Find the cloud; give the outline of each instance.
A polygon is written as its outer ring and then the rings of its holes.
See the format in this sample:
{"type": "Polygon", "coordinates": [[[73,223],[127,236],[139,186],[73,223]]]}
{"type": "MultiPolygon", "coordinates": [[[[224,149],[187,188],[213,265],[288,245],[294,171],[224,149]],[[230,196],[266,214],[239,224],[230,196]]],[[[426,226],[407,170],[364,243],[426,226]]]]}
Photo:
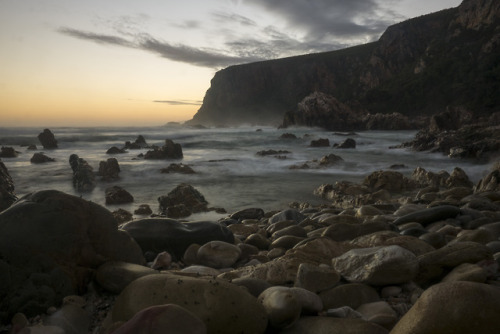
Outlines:
{"type": "Polygon", "coordinates": [[[230,13],[219,11],[217,11],[212,13],[212,15],[215,19],[217,22],[226,24],[226,23],[230,22],[231,23],[236,23],[240,25],[249,27],[253,27],[257,26],[257,23],[253,20],[247,17],[234,13],[230,13]]]}
{"type": "Polygon", "coordinates": [[[93,33],[65,27],[62,27],[56,30],[63,34],[80,39],[92,41],[101,44],[106,44],[122,46],[129,47],[133,47],[133,43],[132,43],[124,38],[116,36],[101,34],[93,33]]]}
{"type": "Polygon", "coordinates": [[[155,100],[152,102],[159,103],[163,103],[171,105],[189,105],[198,106],[202,105],[202,101],[198,101],[180,100],[155,100]]]}

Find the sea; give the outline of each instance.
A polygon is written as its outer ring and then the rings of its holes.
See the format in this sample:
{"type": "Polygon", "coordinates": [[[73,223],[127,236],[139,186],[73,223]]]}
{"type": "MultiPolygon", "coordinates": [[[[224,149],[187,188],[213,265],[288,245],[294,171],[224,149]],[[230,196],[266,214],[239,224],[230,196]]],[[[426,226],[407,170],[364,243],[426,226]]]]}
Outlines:
{"type": "MultiPolygon", "coordinates": [[[[312,128],[298,128],[278,129],[274,127],[196,128],[177,124],[155,127],[58,127],[50,129],[57,139],[59,148],[45,151],[36,136],[44,129],[22,127],[0,128],[0,145],[13,147],[20,154],[14,158],[2,158],[15,184],[15,191],[18,197],[40,190],[55,189],[98,203],[113,211],[119,208],[132,212],[141,204],[149,204],[154,213],[159,211],[158,197],[167,194],[181,183],[188,183],[198,190],[209,203],[209,207],[223,208],[229,213],[248,208],[261,208],[267,211],[285,209],[292,202],[306,202],[316,205],[329,202],[314,195],[314,190],[323,184],[333,184],[338,181],[360,182],[369,174],[378,170],[387,170],[394,165],[400,165],[398,171],[408,176],[419,166],[434,172],[444,170],[451,173],[456,166],[462,168],[474,183],[489,172],[491,166],[467,161],[451,159],[440,153],[416,152],[401,148],[390,148],[414,138],[416,131],[364,131],[349,135],[312,128]],[[92,191],[81,193],[74,189],[69,158],[70,154],[76,154],[87,161],[97,173],[100,162],[114,156],[118,160],[121,170],[119,179],[112,182],[101,181],[96,177],[97,185],[92,191]],[[137,156],[146,153],[149,149],[129,150],[123,154],[110,155],[105,152],[113,146],[123,148],[126,141],[134,142],[141,134],[148,144],[162,146],[166,139],[170,139],[182,146],[184,158],[179,160],[147,160],[137,156]],[[134,196],[134,203],[121,205],[105,205],[105,189],[114,185],[121,186],[134,196]],[[294,169],[290,168],[307,163],[314,168],[314,161],[332,153],[341,157],[343,162],[324,168],[294,169]],[[168,167],[172,163],[188,164],[196,174],[160,173],[161,169],[168,167]],[[35,152],[43,152],[56,161],[42,164],[33,164],[29,161],[35,152]],[[356,140],[356,148],[350,149],[332,148],[333,144],[343,142],[347,137],[356,140]],[[329,138],[330,147],[311,147],[310,142],[320,138],[329,138]],[[276,155],[264,156],[256,154],[264,150],[290,151],[276,155]],[[298,139],[281,139],[283,133],[293,133],[298,139]],[[37,144],[38,151],[27,150],[26,145],[37,144]]],[[[217,219],[225,215],[210,212],[191,216],[186,220],[217,219]]]]}

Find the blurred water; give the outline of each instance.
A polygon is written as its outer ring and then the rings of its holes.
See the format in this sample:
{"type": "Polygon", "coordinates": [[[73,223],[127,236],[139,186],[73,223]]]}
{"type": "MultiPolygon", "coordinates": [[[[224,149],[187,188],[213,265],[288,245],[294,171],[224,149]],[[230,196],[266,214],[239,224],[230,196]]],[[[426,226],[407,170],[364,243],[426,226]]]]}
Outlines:
{"type": "MultiPolygon", "coordinates": [[[[19,157],[2,159],[14,181],[18,197],[40,189],[57,189],[104,205],[104,189],[111,185],[119,185],[129,191],[135,198],[134,204],[119,206],[132,212],[140,204],[149,204],[155,212],[158,208],[157,198],[168,193],[180,183],[189,183],[203,194],[211,206],[224,208],[229,212],[250,207],[259,207],[266,210],[285,208],[290,201],[307,201],[318,204],[324,201],[313,195],[313,190],[323,183],[332,183],[342,180],[360,181],[367,175],[376,170],[387,169],[394,164],[403,164],[407,166],[397,171],[409,175],[418,165],[432,171],[444,170],[451,172],[455,166],[462,167],[474,183],[491,169],[489,165],[477,165],[470,162],[454,160],[440,154],[421,153],[388,148],[413,139],[415,131],[376,131],[360,132],[351,137],[358,143],[355,149],[333,149],[333,143],[340,143],[348,137],[317,129],[299,128],[280,130],[269,127],[249,127],[214,129],[195,129],[178,126],[165,127],[127,128],[51,128],[59,144],[59,149],[44,151],[50,157],[55,158],[57,162],[42,164],[31,164],[30,159],[35,151],[28,151],[24,145],[35,144],[43,151],[37,136],[43,129],[33,128],[0,128],[0,145],[13,147],[20,152],[19,157]],[[93,192],[80,194],[72,187],[72,172],[68,162],[69,156],[74,153],[85,159],[97,171],[100,162],[110,157],[117,158],[121,167],[120,180],[111,183],[99,181],[93,192]],[[143,135],[148,144],[162,145],[167,137],[182,145],[184,156],[183,160],[163,161],[145,160],[136,157],[141,153],[145,153],[148,149],[130,150],[126,153],[110,156],[105,153],[112,146],[123,147],[126,141],[134,141],[138,135],[143,135]],[[290,166],[320,158],[331,153],[341,156],[345,161],[329,168],[320,169],[290,170],[290,166]],[[192,175],[174,174],[163,174],[159,171],[173,162],[189,164],[197,173],[192,175]],[[257,156],[257,152],[270,149],[291,151],[284,160],[271,156],[257,156]],[[312,148],[309,141],[320,138],[329,138],[331,147],[312,148]],[[295,134],[299,139],[279,139],[284,132],[295,134]]],[[[111,210],[115,210],[117,206],[107,206],[111,210]]]]}

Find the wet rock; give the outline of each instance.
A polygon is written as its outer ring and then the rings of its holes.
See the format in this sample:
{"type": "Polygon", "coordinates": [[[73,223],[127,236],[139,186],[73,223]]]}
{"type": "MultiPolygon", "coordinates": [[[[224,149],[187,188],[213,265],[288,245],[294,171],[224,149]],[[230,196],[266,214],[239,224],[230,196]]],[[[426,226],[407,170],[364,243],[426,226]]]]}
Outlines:
{"type": "Polygon", "coordinates": [[[190,174],[195,174],[195,171],[188,165],[182,164],[178,164],[172,163],[174,164],[170,164],[168,167],[161,169],[161,173],[171,173],[190,174]]]}
{"type": "Polygon", "coordinates": [[[106,151],[106,154],[114,155],[115,154],[123,154],[128,152],[124,149],[119,148],[115,146],[114,146],[110,148],[106,151]]]}
{"type": "Polygon", "coordinates": [[[271,150],[266,150],[260,151],[256,153],[259,156],[268,156],[272,155],[274,156],[279,155],[283,155],[291,153],[290,151],[282,150],[277,150],[269,149],[271,150]]]}
{"type": "Polygon", "coordinates": [[[119,186],[114,186],[106,188],[105,193],[105,198],[106,204],[124,204],[133,202],[134,200],[133,196],[127,191],[121,187],[119,186]]]}
{"type": "Polygon", "coordinates": [[[0,154],[0,158],[14,158],[18,156],[18,152],[13,149],[15,148],[11,147],[6,147],[2,146],[1,149],[0,154]]]}
{"type": "Polygon", "coordinates": [[[271,224],[282,221],[286,221],[288,220],[293,221],[297,224],[304,220],[307,217],[298,211],[293,209],[286,209],[273,215],[269,220],[270,225],[271,224]]]}
{"type": "Polygon", "coordinates": [[[325,167],[323,166],[328,166],[337,164],[340,162],[345,161],[341,157],[334,154],[330,154],[326,156],[324,156],[322,157],[319,162],[319,165],[325,167]]]}
{"type": "Polygon", "coordinates": [[[15,187],[12,179],[4,163],[0,160],[0,212],[8,208],[17,200],[17,196],[15,194],[15,187]]]}
{"type": "Polygon", "coordinates": [[[204,279],[165,274],[157,274],[143,277],[136,280],[126,287],[118,297],[112,310],[111,316],[113,322],[122,321],[127,321],[140,311],[148,307],[156,305],[173,304],[181,306],[203,321],[207,328],[207,333],[226,333],[230,334],[237,333],[264,333],[268,322],[267,315],[263,307],[255,298],[242,288],[222,280],[204,279]]]}
{"type": "Polygon", "coordinates": [[[333,148],[334,147],[340,149],[351,149],[356,148],[356,142],[355,140],[351,138],[348,138],[339,144],[334,144],[333,148]]]}
{"type": "Polygon", "coordinates": [[[264,215],[264,211],[260,208],[248,208],[236,212],[228,216],[232,219],[239,220],[237,221],[248,219],[261,219],[264,215]]]}
{"type": "Polygon", "coordinates": [[[168,216],[168,217],[177,218],[188,216],[193,213],[209,211],[207,207],[208,203],[200,192],[190,185],[184,183],[179,185],[165,196],[160,196],[158,200],[160,207],[160,211],[168,216]]]}
{"type": "Polygon", "coordinates": [[[132,220],[134,218],[133,217],[132,213],[128,212],[128,211],[121,208],[118,209],[112,212],[113,216],[117,222],[118,226],[119,225],[132,220]]]}
{"type": "Polygon", "coordinates": [[[384,189],[390,192],[399,193],[406,190],[411,189],[411,185],[409,183],[407,178],[400,173],[395,171],[376,171],[367,176],[362,183],[373,191],[376,191],[384,189]]]}
{"type": "Polygon", "coordinates": [[[392,246],[354,249],[332,260],[333,267],[338,272],[349,282],[362,283],[373,285],[384,285],[404,283],[410,281],[417,275],[418,269],[418,264],[417,257],[409,251],[399,246],[394,245],[392,246]]]}
{"type": "Polygon", "coordinates": [[[447,283],[436,284],[425,291],[413,306],[396,325],[390,333],[396,334],[453,333],[461,334],[470,333],[496,333],[500,325],[500,317],[497,316],[500,309],[500,289],[486,284],[469,282],[451,282],[447,283]],[[480,315],[472,310],[481,310],[480,315]]]}
{"type": "Polygon", "coordinates": [[[295,134],[289,133],[285,133],[280,136],[280,139],[297,139],[297,136],[295,134]]]}
{"type": "Polygon", "coordinates": [[[234,243],[234,237],[232,233],[228,228],[216,223],[207,221],[199,221],[182,223],[176,220],[159,218],[146,218],[132,221],[120,227],[129,233],[140,246],[144,252],[150,251],[156,254],[166,250],[177,260],[181,259],[190,245],[195,244],[202,245],[210,241],[218,240],[230,243],[234,243]]]}
{"type": "Polygon", "coordinates": [[[99,168],[98,175],[102,177],[102,180],[109,181],[115,180],[119,179],[120,167],[118,162],[116,158],[109,158],[105,161],[101,161],[99,164],[99,168]]]}
{"type": "Polygon", "coordinates": [[[180,144],[176,143],[169,139],[165,139],[165,145],[161,147],[155,147],[144,155],[144,159],[182,159],[183,155],[182,148],[180,144]]]}
{"type": "Polygon", "coordinates": [[[199,264],[218,269],[223,268],[227,268],[233,266],[236,262],[240,256],[242,252],[236,245],[221,241],[211,241],[206,243],[199,248],[197,252],[197,261],[199,264]]]}
{"type": "Polygon", "coordinates": [[[82,158],[75,154],[71,154],[69,159],[69,163],[73,171],[73,186],[80,192],[85,192],[90,191],[94,189],[96,185],[94,172],[92,167],[82,158]]]}
{"type": "Polygon", "coordinates": [[[304,263],[300,264],[297,272],[297,276],[294,285],[295,287],[299,287],[317,293],[330,289],[334,287],[338,284],[340,280],[340,276],[332,267],[324,266],[320,266],[304,263]]]}
{"type": "Polygon", "coordinates": [[[53,149],[58,148],[57,140],[55,138],[54,134],[48,129],[44,129],[38,136],[38,138],[40,142],[45,149],[53,149]]]}
{"type": "Polygon", "coordinates": [[[134,212],[134,214],[139,215],[150,215],[152,214],[152,210],[148,204],[141,204],[134,212]]]}
{"type": "Polygon", "coordinates": [[[419,223],[425,227],[429,224],[439,220],[444,220],[448,218],[454,218],[460,214],[460,210],[458,207],[449,205],[443,205],[413,212],[403,216],[397,219],[393,222],[396,226],[410,222],[415,222],[419,223]]]}
{"type": "Polygon", "coordinates": [[[137,278],[157,273],[157,271],[141,265],[123,262],[113,261],[105,263],[98,267],[95,278],[101,287],[112,293],[118,294],[129,284],[137,278]]]}
{"type": "Polygon", "coordinates": [[[34,154],[30,160],[31,163],[40,163],[53,162],[56,160],[47,156],[43,153],[34,153],[34,154]]]}
{"type": "Polygon", "coordinates": [[[467,263],[464,263],[454,268],[449,274],[447,274],[442,280],[442,282],[465,281],[475,282],[482,283],[486,282],[488,275],[486,271],[481,267],[479,265],[467,263]]]}
{"type": "Polygon", "coordinates": [[[321,139],[313,140],[310,142],[310,146],[312,147],[328,147],[330,146],[330,142],[328,138],[319,138],[321,139]]]}

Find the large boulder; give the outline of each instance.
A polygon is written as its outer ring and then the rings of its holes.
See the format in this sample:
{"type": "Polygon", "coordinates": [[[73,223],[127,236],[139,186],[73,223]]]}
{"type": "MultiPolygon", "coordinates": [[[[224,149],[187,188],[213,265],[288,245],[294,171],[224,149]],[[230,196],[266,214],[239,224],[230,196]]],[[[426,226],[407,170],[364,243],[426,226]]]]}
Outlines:
{"type": "Polygon", "coordinates": [[[109,181],[115,180],[119,178],[120,168],[119,164],[116,158],[109,158],[105,161],[101,161],[99,165],[99,168],[98,175],[101,176],[102,180],[109,181]]]}
{"type": "Polygon", "coordinates": [[[475,192],[500,191],[500,162],[497,162],[492,169],[490,173],[481,179],[475,187],[474,190],[475,192]]]}
{"type": "Polygon", "coordinates": [[[13,181],[4,163],[0,160],[0,212],[12,205],[17,199],[14,191],[15,189],[13,181]]]}
{"type": "Polygon", "coordinates": [[[144,159],[182,159],[183,155],[182,148],[180,144],[176,143],[169,139],[165,139],[165,145],[161,147],[154,147],[153,149],[145,153],[144,159]]]}
{"type": "Polygon", "coordinates": [[[194,213],[208,211],[207,205],[208,203],[200,192],[190,185],[188,184],[182,183],[175,188],[165,196],[160,196],[158,199],[161,213],[173,218],[179,218],[188,216],[194,213]]]}
{"type": "Polygon", "coordinates": [[[121,228],[129,233],[137,242],[141,247],[144,252],[149,252],[158,253],[166,251],[173,255],[177,260],[181,259],[185,251],[192,244],[197,244],[202,245],[208,242],[216,240],[234,243],[234,238],[233,233],[226,227],[214,222],[204,221],[189,222],[183,223],[173,219],[157,218],[147,218],[143,219],[138,219],[125,224],[121,228]]]}
{"type": "Polygon", "coordinates": [[[106,204],[121,204],[130,203],[134,201],[134,199],[132,195],[127,191],[121,187],[119,186],[113,186],[105,189],[105,200],[106,204]]]}
{"type": "Polygon", "coordinates": [[[54,135],[49,129],[45,129],[38,135],[38,139],[45,149],[53,149],[58,148],[57,140],[56,140],[54,135]]]}
{"type": "Polygon", "coordinates": [[[25,196],[8,209],[0,213],[0,262],[2,268],[0,276],[0,310],[5,312],[3,317],[18,312],[23,312],[32,315],[45,311],[47,307],[59,304],[61,299],[66,295],[83,291],[89,282],[91,272],[105,261],[112,260],[141,264],[145,262],[140,248],[134,240],[125,232],[117,229],[117,223],[110,212],[98,204],[55,190],[38,191],[25,196]]]}
{"type": "Polygon", "coordinates": [[[411,189],[410,181],[401,173],[394,171],[375,171],[369,175],[364,179],[363,184],[369,188],[373,191],[384,190],[395,193],[399,193],[406,190],[411,189]]]}
{"type": "Polygon", "coordinates": [[[173,304],[181,306],[203,321],[207,328],[208,333],[232,334],[237,333],[250,333],[261,334],[265,332],[268,320],[265,310],[255,297],[240,287],[223,280],[195,278],[168,274],[156,274],[139,278],[126,287],[116,300],[111,313],[112,322],[127,321],[140,311],[154,305],[173,304]]]}
{"type": "Polygon", "coordinates": [[[6,147],[2,146],[0,152],[0,158],[14,158],[18,156],[18,152],[12,147],[6,147]]]}
{"type": "Polygon", "coordinates": [[[490,334],[498,333],[500,326],[500,288],[482,283],[466,282],[451,282],[447,283],[436,284],[425,291],[413,306],[394,327],[390,334],[464,334],[475,333],[490,334]]]}
{"type": "Polygon", "coordinates": [[[56,160],[53,158],[51,158],[47,156],[43,153],[39,152],[35,153],[34,154],[30,160],[31,163],[40,163],[53,162],[56,160]]]}
{"type": "Polygon", "coordinates": [[[70,165],[73,171],[73,186],[80,192],[85,192],[90,191],[94,189],[96,185],[94,172],[92,167],[87,163],[87,161],[80,157],[76,154],[71,154],[69,160],[70,165]]]}

